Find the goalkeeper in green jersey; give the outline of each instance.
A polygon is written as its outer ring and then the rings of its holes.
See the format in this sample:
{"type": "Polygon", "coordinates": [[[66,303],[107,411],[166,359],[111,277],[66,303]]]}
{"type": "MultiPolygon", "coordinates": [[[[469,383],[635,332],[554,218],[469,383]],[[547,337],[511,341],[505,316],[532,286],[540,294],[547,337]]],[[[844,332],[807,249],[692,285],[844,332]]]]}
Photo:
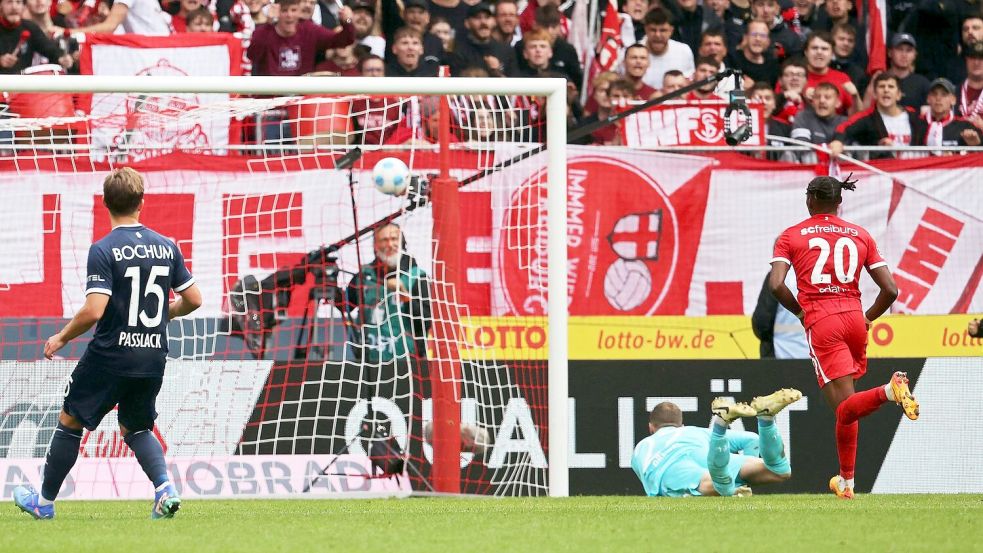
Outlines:
{"type": "Polygon", "coordinates": [[[647,495],[673,497],[750,495],[749,485],[780,483],[791,477],[791,467],[773,417],[788,405],[801,399],[801,392],[793,389],[784,389],[767,396],[757,397],[749,404],[718,398],[712,402],[713,420],[711,429],[683,425],[681,408],[670,402],[659,403],[652,411],[649,420],[650,435],[636,444],[630,465],[641,481],[647,495]],[[750,432],[729,430],[730,423],[738,417],[757,416],[760,435],[750,432]]]}
{"type": "Polygon", "coordinates": [[[345,309],[352,317],[357,335],[353,341],[357,359],[369,362],[385,362],[409,356],[419,358],[425,356],[426,336],[430,326],[431,314],[429,295],[429,278],[406,251],[403,235],[398,225],[390,223],[376,229],[373,235],[375,258],[371,263],[362,266],[347,287],[344,299],[345,309]]]}

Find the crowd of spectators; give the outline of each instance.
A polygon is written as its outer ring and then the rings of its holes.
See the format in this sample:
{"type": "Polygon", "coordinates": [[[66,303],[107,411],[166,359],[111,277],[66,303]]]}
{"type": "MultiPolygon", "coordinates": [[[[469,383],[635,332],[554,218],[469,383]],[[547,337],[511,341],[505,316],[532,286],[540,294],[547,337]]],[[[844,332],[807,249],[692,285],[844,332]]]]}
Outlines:
{"type": "MultiPolygon", "coordinates": [[[[763,105],[767,134],[830,146],[834,154],[850,143],[869,145],[980,145],[983,120],[983,10],[976,0],[912,0],[888,2],[885,70],[868,72],[867,23],[854,0],[621,0],[620,46],[616,66],[601,73],[584,66],[571,35],[577,27],[573,0],[500,0],[493,2],[463,0],[0,0],[0,73],[16,73],[36,64],[58,64],[70,71],[78,71],[78,38],[85,33],[132,33],[146,35],[201,32],[235,33],[245,44],[247,67],[253,75],[299,76],[308,74],[419,77],[437,76],[445,65],[453,76],[528,77],[561,77],[567,79],[570,96],[568,122],[572,128],[604,120],[627,102],[650,100],[731,67],[742,70],[747,96],[763,105]]],[[[695,88],[681,99],[692,102],[724,98],[730,83],[695,88]]],[[[622,138],[611,125],[578,140],[583,143],[618,144],[622,138]]],[[[527,100],[522,107],[530,127],[541,121],[542,108],[527,100]]],[[[381,114],[386,124],[406,115],[401,107],[381,114]]],[[[384,132],[373,138],[384,142],[401,134],[384,132]]],[[[478,108],[502,109],[493,98],[478,108]]],[[[365,124],[366,114],[355,120],[355,127],[365,124]]]]}

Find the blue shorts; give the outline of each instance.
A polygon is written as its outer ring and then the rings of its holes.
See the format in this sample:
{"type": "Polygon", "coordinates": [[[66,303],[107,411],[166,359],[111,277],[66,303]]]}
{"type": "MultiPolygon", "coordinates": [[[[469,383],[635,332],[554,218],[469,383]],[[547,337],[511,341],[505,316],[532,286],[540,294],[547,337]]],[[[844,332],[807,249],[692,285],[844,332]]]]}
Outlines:
{"type": "MultiPolygon", "coordinates": [[[[659,495],[669,497],[697,496],[701,495],[698,490],[701,479],[709,473],[705,460],[701,463],[691,458],[682,458],[675,462],[664,471],[659,488],[659,495]]],[[[743,454],[731,454],[726,473],[735,481],[735,487],[743,486],[747,483],[739,478],[739,473],[747,460],[754,458],[743,454]]]]}
{"type": "Polygon", "coordinates": [[[63,405],[64,411],[80,421],[87,430],[94,431],[106,414],[118,405],[118,422],[129,431],[152,430],[157,414],[155,407],[156,398],[162,384],[162,377],[129,377],[116,375],[80,362],[71,375],[63,405]]]}

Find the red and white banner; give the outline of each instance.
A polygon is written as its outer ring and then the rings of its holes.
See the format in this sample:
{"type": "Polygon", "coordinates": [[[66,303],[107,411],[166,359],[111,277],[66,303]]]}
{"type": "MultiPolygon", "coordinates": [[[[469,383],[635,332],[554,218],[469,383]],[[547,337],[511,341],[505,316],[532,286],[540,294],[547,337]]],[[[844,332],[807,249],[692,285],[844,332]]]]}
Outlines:
{"type": "MultiPolygon", "coordinates": [[[[178,154],[155,159],[152,165],[135,165],[145,176],[145,207],[140,221],[175,241],[179,245],[206,300],[199,312],[202,317],[221,316],[227,292],[239,277],[249,274],[264,276],[281,267],[293,265],[310,251],[353,233],[347,173],[331,170],[284,171],[282,166],[268,172],[250,173],[250,164],[239,159],[178,154]]],[[[25,175],[11,202],[0,203],[0,231],[5,237],[8,227],[19,242],[0,240],[0,256],[10,256],[10,268],[0,268],[0,317],[71,317],[84,303],[83,293],[87,252],[93,240],[105,235],[111,228],[101,197],[104,172],[25,175]],[[23,210],[23,204],[43,209],[23,210]]],[[[359,221],[372,222],[397,210],[403,200],[377,192],[368,173],[360,173],[357,201],[359,221]]],[[[409,238],[409,250],[425,268],[431,266],[431,222],[429,209],[420,209],[400,223],[409,238]]],[[[362,239],[358,252],[353,246],[339,250],[340,265],[351,271],[373,258],[371,239],[362,239]]],[[[295,294],[298,315],[303,311],[307,290],[295,294]]]]}
{"type": "MultiPolygon", "coordinates": [[[[208,117],[186,117],[187,124],[175,125],[174,120],[201,105],[215,105],[228,100],[229,94],[189,94],[161,95],[92,94],[90,105],[81,106],[92,118],[92,144],[95,148],[95,159],[108,148],[129,149],[128,161],[138,161],[159,152],[143,152],[145,146],[173,146],[192,151],[195,146],[219,152],[229,144],[230,114],[215,113],[208,117]]],[[[132,77],[147,76],[241,76],[242,41],[227,33],[184,33],[167,36],[119,35],[91,34],[81,48],[80,72],[84,74],[132,77]]]]}
{"type": "MultiPolygon", "coordinates": [[[[767,271],[775,239],[782,230],[808,217],[804,194],[806,184],[815,176],[814,167],[760,161],[737,155],[708,157],[627,151],[569,147],[568,152],[568,223],[570,312],[574,315],[679,315],[752,314],[767,271]]],[[[861,179],[857,191],[845,193],[841,216],[868,228],[897,277],[902,292],[895,312],[926,314],[982,312],[983,202],[974,183],[983,176],[983,156],[957,156],[892,163],[892,175],[854,174],[861,179]]],[[[519,163],[505,172],[507,187],[493,188],[492,315],[529,315],[542,313],[546,276],[542,269],[545,252],[543,176],[539,167],[519,163]]],[[[861,284],[868,302],[876,296],[873,283],[865,275],[861,284]]]]}
{"type": "MultiPolygon", "coordinates": [[[[680,157],[656,171],[633,156],[616,154],[596,155],[596,149],[571,148],[568,160],[568,286],[571,314],[630,314],[677,313],[686,308],[686,287],[681,285],[689,281],[700,238],[700,228],[706,203],[712,159],[694,156],[680,157]]],[[[493,214],[492,263],[497,285],[492,287],[492,315],[542,315],[546,307],[546,224],[528,224],[537,221],[545,222],[546,184],[542,169],[521,178],[522,168],[516,168],[504,180],[513,186],[493,188],[492,197],[493,214]]]]}
{"type": "MultiPolygon", "coordinates": [[[[888,9],[886,0],[866,0],[868,12],[867,17],[867,34],[866,38],[867,44],[868,63],[867,70],[868,75],[873,75],[887,68],[887,50],[886,43],[888,34],[887,25],[887,17],[888,9]]],[[[858,3],[862,10],[863,2],[858,3]]]]}
{"type": "MultiPolygon", "coordinates": [[[[719,100],[700,102],[670,102],[652,107],[627,117],[618,125],[623,144],[635,148],[652,148],[668,146],[726,146],[724,135],[724,114],[729,103],[719,100]]],[[[752,134],[746,145],[764,145],[764,136],[761,131],[764,127],[764,119],[761,105],[748,104],[752,115],[751,120],[752,134]]]]}
{"type": "Polygon", "coordinates": [[[617,0],[610,0],[606,6],[601,31],[601,35],[597,47],[597,51],[594,60],[595,67],[591,67],[592,75],[604,71],[613,71],[620,61],[622,47],[621,34],[621,25],[618,13],[617,0]]]}
{"type": "MultiPolygon", "coordinates": [[[[709,157],[588,147],[568,147],[569,286],[572,315],[674,315],[751,314],[768,268],[774,239],[785,228],[807,217],[803,189],[814,174],[813,167],[760,161],[737,155],[709,157]]],[[[289,170],[279,165],[251,166],[243,161],[228,158],[172,155],[141,166],[148,182],[143,222],[175,240],[181,246],[207,302],[196,316],[221,317],[226,294],[236,279],[249,273],[263,277],[279,267],[294,265],[307,252],[353,233],[347,174],[326,169],[289,170]]],[[[983,178],[983,156],[954,156],[892,163],[890,176],[862,173],[857,191],[845,193],[842,216],[870,230],[902,288],[895,311],[922,314],[983,312],[980,282],[983,264],[983,197],[976,186],[983,178]]],[[[86,255],[91,242],[110,230],[100,196],[103,173],[25,173],[0,207],[0,318],[70,317],[82,306],[86,255]]],[[[475,315],[530,315],[542,312],[545,295],[545,206],[543,157],[523,161],[461,190],[463,288],[457,297],[475,315]]],[[[366,172],[357,171],[356,214],[362,224],[386,217],[406,201],[376,192],[366,172]]],[[[411,254],[425,267],[431,267],[431,214],[427,207],[400,218],[411,254]]],[[[370,240],[363,238],[358,249],[349,245],[339,250],[341,268],[352,271],[373,256],[370,240]]],[[[422,174],[435,171],[434,157],[417,154],[413,170],[422,174]]],[[[299,316],[307,296],[306,289],[294,293],[289,313],[299,316]]],[[[473,166],[455,170],[457,177],[473,174],[473,166]]],[[[503,147],[499,160],[509,157],[512,150],[503,147]]]]}

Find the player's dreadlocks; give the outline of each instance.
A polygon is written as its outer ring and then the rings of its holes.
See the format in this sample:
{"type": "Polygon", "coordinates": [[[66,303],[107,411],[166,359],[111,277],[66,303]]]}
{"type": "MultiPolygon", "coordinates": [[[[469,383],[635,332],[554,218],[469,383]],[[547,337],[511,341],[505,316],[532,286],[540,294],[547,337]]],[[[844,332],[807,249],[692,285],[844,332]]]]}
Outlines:
{"type": "Polygon", "coordinates": [[[852,191],[855,190],[857,181],[856,179],[851,180],[852,172],[842,181],[834,177],[828,176],[822,176],[814,178],[807,186],[807,194],[824,203],[828,203],[839,204],[842,198],[841,191],[844,189],[852,191]]]}

